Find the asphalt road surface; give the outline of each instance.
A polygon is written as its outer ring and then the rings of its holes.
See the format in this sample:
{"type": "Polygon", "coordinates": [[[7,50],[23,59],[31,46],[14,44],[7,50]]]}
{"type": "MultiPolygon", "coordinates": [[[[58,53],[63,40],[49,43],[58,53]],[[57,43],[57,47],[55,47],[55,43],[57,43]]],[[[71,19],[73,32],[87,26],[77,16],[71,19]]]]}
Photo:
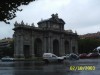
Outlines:
{"type": "Polygon", "coordinates": [[[4,62],[0,61],[0,75],[100,75],[100,59],[79,59],[81,60],[77,60],[67,61],[69,60],[62,62],[64,63],[55,63],[45,64],[42,62],[27,61],[23,61],[9,62],[4,62]]]}

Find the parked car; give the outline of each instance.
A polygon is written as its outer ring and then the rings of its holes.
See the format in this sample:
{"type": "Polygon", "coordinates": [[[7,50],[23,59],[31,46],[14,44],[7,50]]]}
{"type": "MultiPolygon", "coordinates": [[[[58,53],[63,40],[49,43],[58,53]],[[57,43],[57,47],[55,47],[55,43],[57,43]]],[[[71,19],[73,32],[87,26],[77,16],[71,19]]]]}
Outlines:
{"type": "Polygon", "coordinates": [[[63,59],[69,59],[70,54],[66,54],[65,56],[61,56],[65,58],[63,59]]]}
{"type": "Polygon", "coordinates": [[[83,58],[81,59],[87,58],[87,54],[85,53],[83,53],[79,55],[79,58],[83,58]]]}
{"type": "Polygon", "coordinates": [[[76,54],[72,53],[69,55],[69,59],[72,60],[79,60],[79,56],[76,54]]]}
{"type": "MultiPolygon", "coordinates": [[[[79,58],[80,57],[76,54],[72,53],[68,54],[67,53],[65,57],[67,57],[64,59],[71,60],[78,60],[79,58]]],[[[63,57],[64,57],[64,56],[63,55],[63,57]]]]}
{"type": "Polygon", "coordinates": [[[88,58],[94,53],[89,53],[88,55],[87,53],[87,58],[88,58]]]}
{"type": "Polygon", "coordinates": [[[52,53],[44,53],[43,56],[43,61],[47,62],[45,63],[54,62],[62,62],[64,59],[64,57],[59,57],[52,53]]]}
{"type": "Polygon", "coordinates": [[[69,59],[70,54],[66,54],[66,59],[69,59]]]}
{"type": "Polygon", "coordinates": [[[1,60],[4,61],[13,61],[15,59],[8,56],[4,56],[6,57],[2,57],[1,60]]]}
{"type": "Polygon", "coordinates": [[[87,56],[87,58],[95,58],[99,57],[99,53],[89,53],[87,56]]]}
{"type": "Polygon", "coordinates": [[[64,56],[60,56],[63,57],[65,59],[69,59],[69,54],[68,54],[64,56]]]}

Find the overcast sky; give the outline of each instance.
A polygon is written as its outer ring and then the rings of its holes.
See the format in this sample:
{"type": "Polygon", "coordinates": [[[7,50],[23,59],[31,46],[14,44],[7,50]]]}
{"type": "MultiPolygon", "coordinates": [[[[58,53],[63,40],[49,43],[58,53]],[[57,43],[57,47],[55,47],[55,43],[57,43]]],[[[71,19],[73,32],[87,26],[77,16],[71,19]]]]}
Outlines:
{"type": "Polygon", "coordinates": [[[51,17],[51,13],[52,14],[58,13],[59,18],[61,18],[66,22],[65,26],[65,30],[69,30],[69,29],[73,30],[74,33],[76,30],[79,35],[89,33],[94,33],[100,31],[100,0],[39,0],[31,3],[27,6],[21,6],[20,8],[24,9],[23,10],[22,12],[17,12],[17,17],[9,22],[12,22],[10,23],[12,24],[8,25],[2,22],[0,22],[0,39],[7,37],[12,37],[13,33],[14,33],[12,29],[14,28],[14,22],[17,21],[20,23],[22,20],[26,23],[30,24],[34,23],[35,25],[36,26],[37,26],[37,22],[41,20],[42,19],[47,19],[51,17]]]}

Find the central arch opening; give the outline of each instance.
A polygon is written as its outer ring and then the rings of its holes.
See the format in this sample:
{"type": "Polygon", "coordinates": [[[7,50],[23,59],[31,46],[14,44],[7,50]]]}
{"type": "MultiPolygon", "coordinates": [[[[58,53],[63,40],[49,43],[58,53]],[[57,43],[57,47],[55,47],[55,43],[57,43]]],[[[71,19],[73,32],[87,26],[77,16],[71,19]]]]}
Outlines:
{"type": "Polygon", "coordinates": [[[58,40],[54,40],[53,43],[53,53],[58,56],[59,56],[59,41],[58,40]]]}
{"type": "Polygon", "coordinates": [[[42,57],[42,53],[43,55],[42,50],[42,43],[41,39],[37,38],[34,43],[34,49],[35,57],[42,57]]]}

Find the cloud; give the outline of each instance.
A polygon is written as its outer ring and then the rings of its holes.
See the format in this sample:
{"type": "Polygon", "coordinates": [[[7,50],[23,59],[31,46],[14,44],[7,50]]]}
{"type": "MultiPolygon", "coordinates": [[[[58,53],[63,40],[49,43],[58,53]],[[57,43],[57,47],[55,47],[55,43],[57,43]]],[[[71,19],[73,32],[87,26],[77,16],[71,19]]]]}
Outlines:
{"type": "MultiPolygon", "coordinates": [[[[94,2],[94,0],[83,0],[85,1],[81,0],[71,0],[71,2],[69,6],[69,7],[66,8],[66,6],[62,11],[66,10],[67,11],[63,12],[64,16],[66,13],[66,17],[65,20],[67,23],[68,26],[69,24],[72,29],[75,27],[80,28],[90,26],[94,26],[98,24],[100,24],[100,9],[99,11],[100,5],[98,6],[99,5],[96,6],[97,3],[94,2]]],[[[99,1],[100,2],[99,0],[96,1],[99,1]]]]}
{"type": "Polygon", "coordinates": [[[87,32],[90,33],[95,33],[99,31],[100,31],[100,24],[97,25],[84,27],[82,28],[78,28],[76,29],[78,33],[79,34],[86,34],[87,32]]]}
{"type": "Polygon", "coordinates": [[[4,24],[6,23],[1,22],[0,25],[1,23],[0,28],[0,39],[7,37],[12,37],[13,35],[13,29],[12,31],[13,25],[12,26],[10,25],[4,24]]]}
{"type": "Polygon", "coordinates": [[[76,29],[77,33],[82,34],[99,31],[100,29],[98,28],[100,24],[100,0],[38,0],[36,1],[31,3],[27,6],[21,6],[20,8],[24,9],[23,10],[22,12],[17,12],[17,17],[11,21],[10,20],[11,24],[10,26],[8,25],[3,24],[5,23],[0,23],[3,27],[4,28],[0,28],[0,38],[11,36],[13,35],[13,31],[12,29],[14,26],[13,25],[15,21],[21,22],[22,20],[26,23],[29,23],[30,24],[34,22],[34,23],[37,27],[37,22],[41,20],[42,19],[47,19],[51,17],[51,14],[56,13],[58,13],[59,17],[63,19],[66,22],[65,27],[66,31],[68,29],[72,29],[74,32],[76,29]]]}
{"type": "Polygon", "coordinates": [[[62,0],[64,1],[60,0],[52,0],[54,1],[48,0],[44,0],[44,7],[46,10],[51,9],[58,9],[64,6],[68,6],[66,5],[70,4],[70,0],[62,0]]]}

